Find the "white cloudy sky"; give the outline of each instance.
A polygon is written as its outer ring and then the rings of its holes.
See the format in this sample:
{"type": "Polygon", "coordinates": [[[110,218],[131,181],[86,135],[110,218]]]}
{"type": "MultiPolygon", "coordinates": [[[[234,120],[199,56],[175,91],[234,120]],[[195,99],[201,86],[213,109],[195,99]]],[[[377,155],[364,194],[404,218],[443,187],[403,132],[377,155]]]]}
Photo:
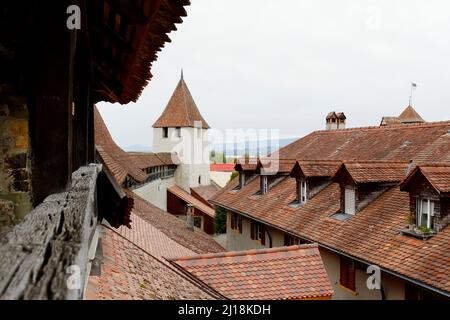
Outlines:
{"type": "Polygon", "coordinates": [[[123,147],[134,145],[152,145],[152,125],[164,108],[179,79],[180,69],[184,68],[185,79],[202,114],[212,127],[219,129],[240,128],[279,128],[281,137],[298,137],[324,127],[324,117],[330,110],[345,111],[349,127],[372,125],[378,125],[382,115],[398,115],[408,104],[411,80],[419,85],[414,94],[414,108],[428,121],[449,120],[450,116],[450,1],[443,0],[192,0],[192,5],[187,8],[188,16],[171,36],[172,42],[164,48],[152,70],[154,77],[137,103],[125,106],[100,104],[99,108],[116,142],[123,147]]]}

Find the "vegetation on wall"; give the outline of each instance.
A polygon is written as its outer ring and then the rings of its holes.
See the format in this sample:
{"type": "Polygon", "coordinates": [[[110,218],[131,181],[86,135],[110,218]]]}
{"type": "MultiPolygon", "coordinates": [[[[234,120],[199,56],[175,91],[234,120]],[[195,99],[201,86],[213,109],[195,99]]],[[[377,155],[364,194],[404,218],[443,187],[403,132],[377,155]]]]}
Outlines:
{"type": "Polygon", "coordinates": [[[226,233],[226,225],[227,213],[225,209],[221,207],[216,206],[215,211],[216,214],[215,219],[215,231],[217,234],[221,234],[226,233]]]}

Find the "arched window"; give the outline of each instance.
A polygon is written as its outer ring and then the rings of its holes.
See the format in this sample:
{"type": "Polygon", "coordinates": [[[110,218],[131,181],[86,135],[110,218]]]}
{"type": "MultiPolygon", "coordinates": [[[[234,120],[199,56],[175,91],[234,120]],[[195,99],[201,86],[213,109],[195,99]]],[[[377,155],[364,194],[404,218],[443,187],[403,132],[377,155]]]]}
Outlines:
{"type": "Polygon", "coordinates": [[[198,179],[198,183],[200,186],[201,182],[201,175],[199,175],[198,179]]]}

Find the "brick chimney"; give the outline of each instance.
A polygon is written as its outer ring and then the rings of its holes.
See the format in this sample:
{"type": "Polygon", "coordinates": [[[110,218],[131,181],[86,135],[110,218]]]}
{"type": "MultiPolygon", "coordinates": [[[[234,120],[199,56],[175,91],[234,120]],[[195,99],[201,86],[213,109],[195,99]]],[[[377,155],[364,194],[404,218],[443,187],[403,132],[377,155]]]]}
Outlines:
{"type": "Polygon", "coordinates": [[[337,112],[333,111],[329,113],[328,114],[326,118],[326,130],[332,130],[345,129],[346,125],[346,117],[344,113],[342,112],[337,112]]]}

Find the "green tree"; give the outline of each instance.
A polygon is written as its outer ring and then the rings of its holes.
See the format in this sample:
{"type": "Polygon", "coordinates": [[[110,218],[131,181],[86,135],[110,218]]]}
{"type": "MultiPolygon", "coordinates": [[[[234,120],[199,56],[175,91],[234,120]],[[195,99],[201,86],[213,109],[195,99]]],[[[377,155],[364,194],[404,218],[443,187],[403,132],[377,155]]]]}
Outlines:
{"type": "Polygon", "coordinates": [[[232,180],[239,175],[239,172],[237,171],[233,171],[230,178],[230,182],[232,180]]]}
{"type": "Polygon", "coordinates": [[[227,233],[226,232],[226,227],[227,213],[225,209],[221,207],[217,206],[216,205],[215,212],[216,213],[215,220],[215,232],[219,234],[227,233]]]}

